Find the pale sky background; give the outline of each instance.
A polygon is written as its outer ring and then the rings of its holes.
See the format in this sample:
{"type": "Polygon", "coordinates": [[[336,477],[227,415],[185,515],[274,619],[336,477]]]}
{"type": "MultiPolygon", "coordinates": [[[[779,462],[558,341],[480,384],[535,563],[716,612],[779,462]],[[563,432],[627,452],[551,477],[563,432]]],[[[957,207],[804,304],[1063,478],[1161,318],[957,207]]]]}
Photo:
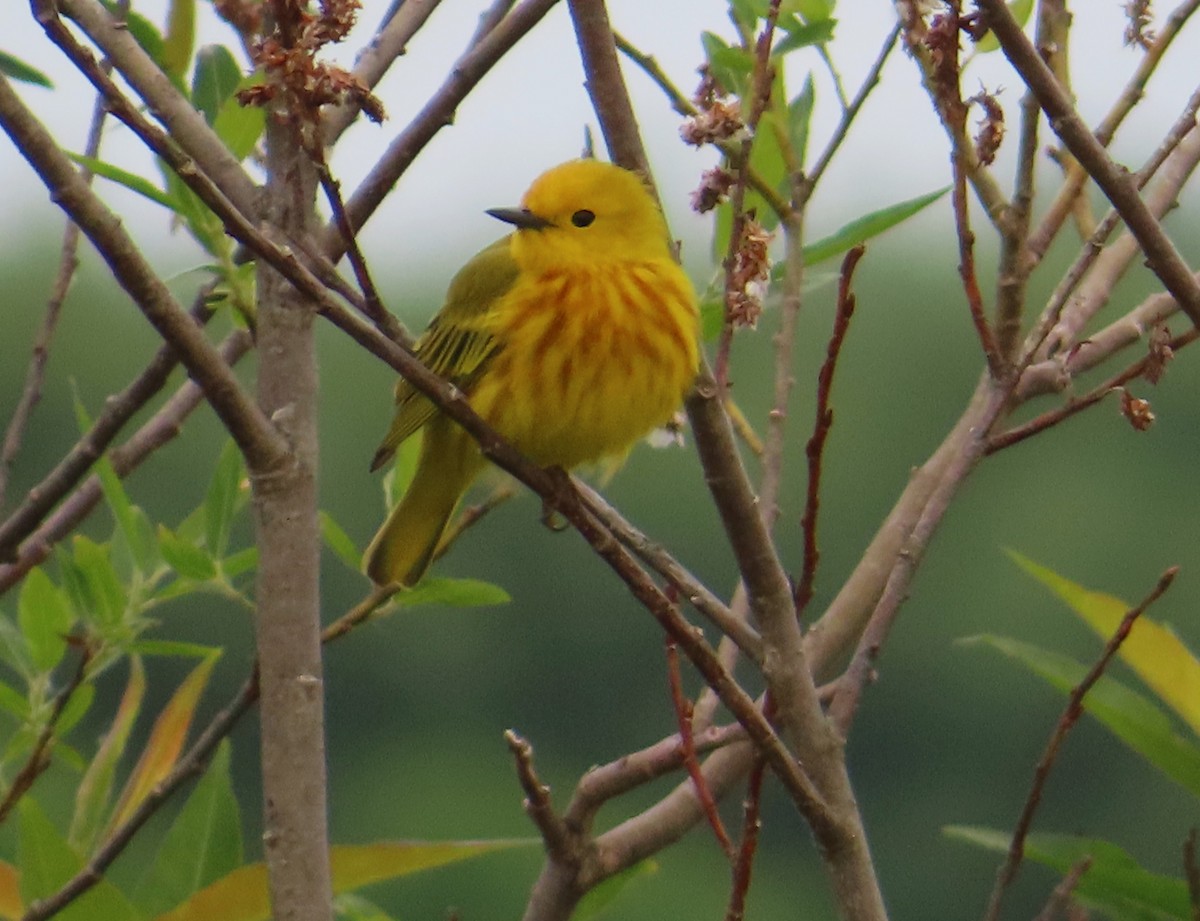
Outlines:
{"type": "MultiPolygon", "coordinates": [[[[458,264],[502,230],[482,213],[485,208],[516,203],[529,181],[546,167],[579,154],[584,125],[593,124],[565,3],[560,5],[490,74],[460,109],[454,125],[443,130],[370,223],[363,241],[370,260],[421,266],[439,254],[458,264]]],[[[812,238],[828,233],[863,211],[924,193],[948,182],[946,141],[917,85],[916,66],[901,52],[893,52],[880,85],[815,200],[809,227],[812,238]]],[[[357,124],[338,149],[334,164],[347,190],[352,189],[381,150],[442,81],[475,25],[484,0],[444,0],[378,89],[390,117],[383,125],[357,124]]],[[[697,151],[679,142],[678,119],[648,79],[626,61],[625,70],[674,232],[685,241],[685,261],[702,267],[708,244],[709,222],[689,213],[687,200],[700,172],[716,159],[710,151],[697,151]]],[[[702,57],[698,35],[704,29],[731,36],[724,0],[610,0],[611,19],[636,45],[655,55],[677,84],[691,93],[702,57]]],[[[57,84],[54,91],[20,85],[19,90],[60,138],[76,149],[82,147],[92,96],[89,87],[73,73],[33,21],[26,3],[14,3],[6,15],[0,47],[49,73],[57,84]]],[[[1080,107],[1090,122],[1098,119],[1136,65],[1140,52],[1122,46],[1124,19],[1121,0],[1088,0],[1075,5],[1076,29],[1072,51],[1080,107]]],[[[1195,83],[1200,31],[1195,22],[1180,38],[1148,89],[1150,100],[1128,121],[1114,146],[1136,163],[1179,111],[1195,83]]],[[[851,95],[874,57],[893,20],[892,4],[879,0],[842,0],[831,54],[851,95]]],[[[45,191],[6,139],[0,139],[0,176],[4,176],[5,206],[0,213],[0,233],[7,237],[46,222],[45,191]]],[[[126,213],[136,234],[164,264],[177,272],[198,260],[184,234],[168,235],[159,209],[138,203],[126,213]]],[[[827,73],[813,52],[804,51],[787,58],[789,90],[794,93],[809,68],[816,72],[818,101],[812,145],[818,150],[838,117],[827,73]]],[[[965,90],[1008,88],[1000,95],[1012,128],[1004,153],[1012,156],[1019,85],[999,53],[979,57],[970,68],[965,90]]],[[[102,156],[152,177],[155,169],[125,128],[112,122],[102,156]]],[[[338,52],[349,63],[388,6],[387,0],[366,0],[356,37],[338,52]]],[[[201,3],[202,43],[231,41],[205,3],[201,3]]],[[[163,22],[167,0],[134,0],[134,8],[156,23],[163,22]]],[[[129,194],[102,182],[105,196],[125,209],[129,194]]]]}

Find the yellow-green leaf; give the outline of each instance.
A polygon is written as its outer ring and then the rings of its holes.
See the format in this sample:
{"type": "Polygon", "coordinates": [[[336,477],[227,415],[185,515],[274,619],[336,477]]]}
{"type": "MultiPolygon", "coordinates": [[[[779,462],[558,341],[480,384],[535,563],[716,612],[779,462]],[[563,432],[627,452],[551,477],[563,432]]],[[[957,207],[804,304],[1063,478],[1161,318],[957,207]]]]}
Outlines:
{"type": "MultiPolygon", "coordinates": [[[[537,844],[531,839],[512,840],[451,842],[381,842],[372,844],[334,846],[331,850],[333,890],[337,893],[504,849],[537,844]]],[[[155,921],[210,921],[216,917],[226,921],[266,921],[270,916],[266,868],[261,862],[240,868],[201,890],[173,910],[158,917],[155,921]]]]}
{"type": "MultiPolygon", "coordinates": [[[[1196,733],[1200,735],[1200,662],[1168,627],[1144,615],[1135,622],[1129,635],[1120,648],[1119,655],[1160,699],[1179,714],[1196,733]]],[[[1132,605],[1114,596],[1089,590],[1028,559],[1013,551],[1007,551],[1014,562],[1058,596],[1089,626],[1105,640],[1111,637],[1132,605]]]]}
{"type": "Polygon", "coordinates": [[[69,834],[69,842],[80,853],[89,853],[103,822],[103,817],[109,806],[116,767],[125,749],[130,732],[140,711],[146,688],[145,673],[139,656],[130,656],[130,675],[111,727],[104,737],[76,792],[74,813],[69,834]]]}
{"type": "Polygon", "coordinates": [[[196,706],[208,680],[219,653],[214,653],[203,660],[182,683],[157,719],[145,748],[124,790],[110,825],[111,830],[127,820],[154,788],[173,768],[184,745],[196,706]]]}
{"type": "Polygon", "coordinates": [[[0,860],[0,918],[4,921],[15,921],[24,915],[24,905],[20,895],[20,873],[12,864],[0,860]]]}

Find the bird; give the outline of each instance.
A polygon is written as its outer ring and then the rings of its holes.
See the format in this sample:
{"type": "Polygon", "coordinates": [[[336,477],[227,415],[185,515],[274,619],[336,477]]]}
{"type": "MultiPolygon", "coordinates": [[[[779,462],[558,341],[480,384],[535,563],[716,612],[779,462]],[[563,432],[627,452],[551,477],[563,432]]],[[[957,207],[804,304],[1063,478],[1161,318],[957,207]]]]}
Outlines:
{"type": "MultiPolygon", "coordinates": [[[[463,393],[474,411],[524,456],[543,467],[573,468],[603,461],[617,467],[637,440],[672,419],[695,379],[699,358],[696,291],[675,258],[663,213],[643,179],[632,171],[594,159],[577,159],[555,166],[534,180],[517,208],[495,208],[485,212],[515,229],[471,258],[451,280],[444,303],[414,347],[416,357],[463,393]]],[[[372,472],[385,464],[402,442],[420,431],[422,440],[413,480],[365,551],[363,569],[374,584],[413,586],[424,576],[463,494],[488,464],[472,438],[402,377],[395,386],[395,417],[371,464],[372,472]]]]}

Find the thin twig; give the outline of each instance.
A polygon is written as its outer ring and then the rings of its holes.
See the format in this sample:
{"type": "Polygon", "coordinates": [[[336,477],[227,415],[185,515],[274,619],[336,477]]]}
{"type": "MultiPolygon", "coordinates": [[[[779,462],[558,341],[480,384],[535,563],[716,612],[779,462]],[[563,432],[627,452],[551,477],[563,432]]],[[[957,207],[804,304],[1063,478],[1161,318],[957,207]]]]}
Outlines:
{"type": "Polygon", "coordinates": [[[513,755],[519,780],[526,797],[524,805],[526,812],[539,830],[549,854],[561,859],[578,853],[577,837],[553,808],[549,787],[539,779],[533,763],[533,750],[528,741],[512,730],[505,730],[504,739],[513,755]]]}
{"type": "Polygon", "coordinates": [[[667,671],[672,703],[678,726],[682,761],[695,789],[696,796],[718,843],[728,859],[734,861],[736,851],[720,817],[715,800],[700,769],[692,733],[692,705],[683,689],[676,643],[668,637],[665,641],[667,671]]]}
{"type": "MultiPolygon", "coordinates": [[[[0,509],[3,509],[12,465],[16,458],[33,409],[40,399],[42,385],[50,347],[78,262],[77,255],[80,231],[77,225],[68,221],[64,231],[60,248],[59,267],[48,298],[41,326],[36,335],[21,394],[4,434],[0,451],[0,509]]],[[[85,156],[94,158],[98,155],[107,108],[99,95],[95,101],[84,150],[85,156]]],[[[84,168],[82,175],[85,181],[90,182],[93,174],[84,168]]],[[[0,560],[4,559],[3,543],[0,541],[0,560]]]]}
{"type": "Polygon", "coordinates": [[[805,449],[808,470],[805,505],[801,520],[803,539],[803,555],[802,572],[794,593],[797,614],[803,614],[813,596],[815,579],[819,558],[817,534],[822,466],[825,445],[833,422],[833,412],[830,405],[833,379],[840,354],[856,305],[856,299],[851,289],[851,283],[856,266],[866,249],[860,244],[848,251],[842,262],[834,322],[824,361],[818,374],[814,427],[805,449]]]}
{"type": "Polygon", "coordinates": [[[737,644],[738,648],[753,662],[761,664],[762,658],[761,638],[758,633],[680,563],[664,548],[634,526],[587,484],[575,479],[574,485],[587,507],[611,532],[616,538],[663,578],[704,617],[737,644]]]}
{"type": "Polygon", "coordinates": [[[14,777],[0,804],[0,825],[4,822],[18,802],[50,764],[55,730],[68,702],[83,683],[93,656],[93,650],[86,640],[81,643],[80,659],[69,681],[56,695],[45,723],[38,735],[24,764],[14,777]]]}
{"type": "Polygon", "coordinates": [[[757,758],[747,780],[747,791],[743,807],[743,821],[742,834],[734,863],[730,898],[724,921],[743,921],[745,914],[745,904],[750,886],[761,826],[761,798],[765,773],[765,764],[757,758]]]}
{"type": "Polygon", "coordinates": [[[1025,843],[1046,784],[1064,740],[1083,712],[1083,699],[1101,677],[1140,616],[1168,590],[1178,572],[1178,567],[1170,567],[1160,577],[1156,585],[1144,599],[1126,613],[1098,659],[1081,681],[1071,692],[1066,706],[1056,725],[1036,767],[1032,784],[1015,826],[1007,857],[999,869],[984,921],[997,921],[1004,894],[1017,876],[1023,859],[1025,843]]]}
{"type": "Polygon", "coordinates": [[[1078,861],[1072,866],[1053,890],[1046,904],[1033,921],[1053,921],[1068,905],[1074,892],[1085,873],[1089,870],[1093,863],[1093,857],[1085,856],[1078,861]]]}

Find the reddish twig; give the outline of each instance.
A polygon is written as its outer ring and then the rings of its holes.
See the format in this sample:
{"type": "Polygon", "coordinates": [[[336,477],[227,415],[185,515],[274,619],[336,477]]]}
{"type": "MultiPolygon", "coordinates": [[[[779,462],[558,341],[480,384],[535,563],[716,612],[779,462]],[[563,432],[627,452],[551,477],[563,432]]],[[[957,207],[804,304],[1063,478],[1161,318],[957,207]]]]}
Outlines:
{"type": "Polygon", "coordinates": [[[665,641],[667,670],[672,702],[678,726],[682,760],[694,787],[697,799],[718,842],[727,857],[732,861],[735,857],[735,849],[720,817],[713,795],[706,782],[697,759],[692,729],[692,704],[683,690],[676,642],[668,637],[665,641]]]}
{"type": "Polygon", "coordinates": [[[842,262],[834,323],[827,349],[826,356],[818,375],[814,429],[805,449],[808,466],[808,476],[805,506],[801,521],[804,544],[802,573],[794,594],[797,613],[802,614],[813,596],[815,577],[819,559],[817,532],[823,452],[834,418],[830,403],[834,373],[856,304],[856,299],[850,287],[855,269],[865,250],[861,244],[848,251],[842,262]]]}
{"type": "Polygon", "coordinates": [[[757,757],[747,779],[747,791],[744,803],[744,813],[742,835],[734,863],[731,894],[724,921],[743,921],[745,914],[745,901],[749,891],[761,824],[760,811],[762,790],[765,774],[765,762],[757,757]]]}
{"type": "Polygon", "coordinates": [[[1086,856],[1074,864],[1055,887],[1041,912],[1036,917],[1033,921],[1052,921],[1069,904],[1071,897],[1084,875],[1093,863],[1092,857],[1086,856]]]}
{"type": "Polygon", "coordinates": [[[1064,740],[1083,712],[1083,699],[1101,677],[1127,637],[1137,619],[1168,590],[1178,572],[1178,567],[1170,567],[1160,577],[1156,585],[1142,601],[1126,613],[1098,659],[1079,684],[1072,690],[1067,703],[1035,769],[1033,781],[1015,827],[1006,859],[999,869],[984,921],[997,921],[1004,893],[1015,879],[1023,861],[1025,843],[1048,778],[1056,760],[1064,740]]]}

